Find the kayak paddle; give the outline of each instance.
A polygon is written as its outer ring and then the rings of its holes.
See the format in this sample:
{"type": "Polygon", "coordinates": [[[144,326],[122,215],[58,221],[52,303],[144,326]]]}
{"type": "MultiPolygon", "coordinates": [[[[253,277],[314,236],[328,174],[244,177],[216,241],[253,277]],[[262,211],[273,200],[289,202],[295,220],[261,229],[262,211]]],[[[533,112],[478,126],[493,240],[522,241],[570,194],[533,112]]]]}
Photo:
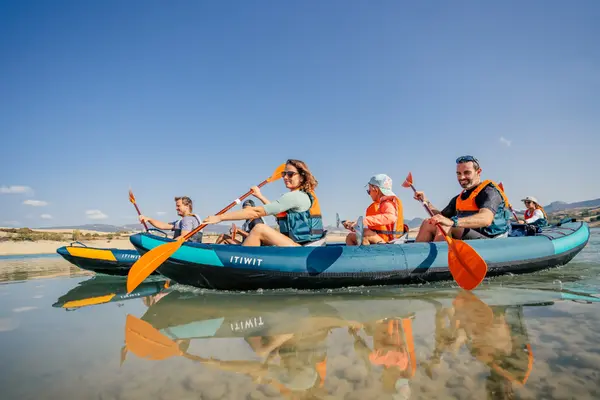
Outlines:
{"type": "MultiPolygon", "coordinates": [[[[444,236],[448,244],[448,261],[449,269],[453,277],[460,287],[467,290],[471,290],[477,287],[483,280],[487,273],[487,265],[483,258],[469,245],[464,241],[453,238],[445,233],[441,225],[436,223],[437,226],[444,236]]],[[[407,188],[411,188],[415,194],[417,190],[414,188],[412,175],[410,171],[402,186],[407,188]]],[[[426,204],[421,201],[429,215],[433,217],[433,212],[426,204]]]]}
{"type": "MultiPolygon", "coordinates": [[[[202,224],[183,236],[181,236],[174,241],[160,245],[149,251],[139,258],[132,266],[128,274],[127,283],[127,292],[130,293],[165,261],[179,249],[183,243],[193,236],[209,224],[202,224]]],[[[282,177],[282,173],[285,169],[286,164],[284,163],[276,168],[272,175],[258,185],[259,188],[282,177]]],[[[226,212],[252,194],[251,189],[242,196],[235,200],[226,207],[215,215],[220,215],[226,212]]]]}
{"type": "MultiPolygon", "coordinates": [[[[131,188],[129,191],[129,198],[130,202],[134,205],[136,210],[138,214],[138,216],[141,216],[141,213],[136,203],[135,197],[133,194],[131,188]]],[[[148,227],[145,221],[142,221],[142,223],[147,231],[148,231],[148,227]]]]}
{"type": "Polygon", "coordinates": [[[357,246],[361,246],[362,244],[364,232],[364,227],[363,218],[361,215],[357,220],[355,227],[354,225],[354,230],[356,234],[357,246]]]}
{"type": "MultiPolygon", "coordinates": [[[[511,204],[509,203],[508,202],[507,206],[512,213],[516,221],[519,222],[518,216],[516,214],[513,209],[511,204]]],[[[504,187],[501,181],[500,183],[499,181],[498,185],[501,191],[505,193],[504,187]]]]}

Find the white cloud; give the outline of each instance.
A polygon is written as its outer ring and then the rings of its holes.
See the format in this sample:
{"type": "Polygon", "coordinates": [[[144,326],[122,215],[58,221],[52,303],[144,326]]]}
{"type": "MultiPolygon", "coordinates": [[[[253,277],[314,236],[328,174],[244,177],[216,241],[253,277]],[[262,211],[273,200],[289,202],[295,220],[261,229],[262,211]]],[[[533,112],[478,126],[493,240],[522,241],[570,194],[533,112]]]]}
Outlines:
{"type": "Polygon", "coordinates": [[[164,215],[167,213],[163,211],[159,211],[155,213],[160,216],[162,215],[164,215]]]}
{"type": "Polygon", "coordinates": [[[19,221],[3,221],[3,223],[1,224],[8,226],[17,226],[21,225],[19,221]]]}
{"type": "Polygon", "coordinates": [[[14,186],[0,186],[0,193],[3,194],[14,194],[27,193],[32,191],[31,187],[25,186],[21,186],[18,185],[14,186]]]}
{"type": "Polygon", "coordinates": [[[46,201],[36,200],[27,200],[23,201],[23,204],[32,206],[36,207],[40,207],[45,206],[48,204],[46,201]]]}
{"type": "Polygon", "coordinates": [[[512,146],[511,145],[511,141],[507,139],[502,136],[501,136],[499,140],[500,142],[501,143],[508,147],[512,146]]]}
{"type": "Polygon", "coordinates": [[[40,217],[42,219],[51,219],[53,218],[52,215],[48,214],[41,214],[40,217]]]}
{"type": "Polygon", "coordinates": [[[89,219],[105,219],[109,217],[101,211],[99,210],[87,210],[85,213],[89,219]]]}

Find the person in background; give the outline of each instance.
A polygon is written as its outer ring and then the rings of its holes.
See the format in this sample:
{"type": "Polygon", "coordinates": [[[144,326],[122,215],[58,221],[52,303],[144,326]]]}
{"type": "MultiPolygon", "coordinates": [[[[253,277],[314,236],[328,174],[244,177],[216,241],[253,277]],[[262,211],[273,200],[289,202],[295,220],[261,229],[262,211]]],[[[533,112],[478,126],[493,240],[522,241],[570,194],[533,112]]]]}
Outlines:
{"type": "MultiPolygon", "coordinates": [[[[220,244],[224,243],[238,245],[244,242],[244,241],[252,230],[257,224],[264,224],[265,222],[263,217],[259,217],[252,219],[246,219],[241,229],[236,231],[236,233],[242,235],[242,242],[238,241],[236,238],[231,236],[234,232],[230,232],[230,235],[225,234],[220,235],[217,239],[215,243],[220,244]]],[[[242,205],[242,209],[249,207],[255,207],[255,202],[251,199],[247,199],[242,205]]]]}
{"type": "MultiPolygon", "coordinates": [[[[193,214],[193,202],[189,197],[184,196],[182,197],[175,197],[176,211],[181,218],[172,222],[162,222],[140,214],[139,218],[140,222],[148,222],[158,229],[163,230],[174,231],[173,239],[175,239],[190,232],[200,225],[201,221],[199,216],[193,214]]],[[[200,243],[202,242],[202,232],[198,232],[192,237],[188,241],[200,243]]]]}
{"type": "Polygon", "coordinates": [[[541,227],[548,225],[548,219],[547,215],[545,211],[536,198],[532,196],[528,196],[521,200],[525,203],[526,210],[524,214],[524,219],[519,222],[523,223],[541,227]]]}

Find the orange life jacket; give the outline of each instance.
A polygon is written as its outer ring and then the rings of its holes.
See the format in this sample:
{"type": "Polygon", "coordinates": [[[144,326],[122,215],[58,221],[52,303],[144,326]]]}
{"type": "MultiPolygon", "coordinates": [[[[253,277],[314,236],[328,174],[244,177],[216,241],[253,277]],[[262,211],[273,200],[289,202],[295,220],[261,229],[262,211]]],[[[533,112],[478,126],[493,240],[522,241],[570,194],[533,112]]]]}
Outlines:
{"type": "Polygon", "coordinates": [[[397,213],[397,219],[395,224],[367,226],[369,229],[376,233],[386,242],[388,242],[400,237],[406,232],[408,231],[408,227],[404,223],[402,201],[397,197],[389,196],[385,196],[378,202],[374,202],[366,209],[366,217],[380,214],[379,210],[382,203],[389,201],[393,202],[397,213]]]}
{"type": "Polygon", "coordinates": [[[461,212],[478,212],[479,209],[475,201],[476,196],[486,187],[491,184],[498,190],[502,197],[505,203],[505,207],[508,208],[509,204],[508,200],[505,194],[499,187],[496,183],[490,180],[486,180],[481,182],[476,189],[472,191],[468,198],[464,200],[461,197],[462,193],[457,197],[456,202],[456,209],[458,214],[461,214],[461,212]]]}

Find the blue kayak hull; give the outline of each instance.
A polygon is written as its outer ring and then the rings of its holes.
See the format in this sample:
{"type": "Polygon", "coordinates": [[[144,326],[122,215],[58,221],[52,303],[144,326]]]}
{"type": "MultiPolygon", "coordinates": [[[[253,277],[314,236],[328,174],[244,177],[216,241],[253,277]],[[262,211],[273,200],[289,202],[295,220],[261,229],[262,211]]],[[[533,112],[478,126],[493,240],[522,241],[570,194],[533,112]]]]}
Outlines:
{"type": "MultiPolygon", "coordinates": [[[[159,273],[179,283],[196,287],[220,290],[246,290],[287,288],[308,289],[335,288],[365,285],[396,285],[453,279],[448,268],[448,247],[446,242],[393,244],[366,246],[346,246],[342,244],[331,244],[320,247],[251,247],[190,243],[186,242],[166,261],[158,269],[159,273]]],[[[582,250],[588,242],[590,233],[588,225],[584,222],[570,222],[557,226],[545,228],[542,233],[536,236],[517,237],[489,240],[472,240],[468,242],[488,263],[488,277],[509,273],[516,274],[537,271],[566,264],[582,250]]],[[[131,242],[141,254],[172,240],[144,233],[130,236],[131,242]]]]}

